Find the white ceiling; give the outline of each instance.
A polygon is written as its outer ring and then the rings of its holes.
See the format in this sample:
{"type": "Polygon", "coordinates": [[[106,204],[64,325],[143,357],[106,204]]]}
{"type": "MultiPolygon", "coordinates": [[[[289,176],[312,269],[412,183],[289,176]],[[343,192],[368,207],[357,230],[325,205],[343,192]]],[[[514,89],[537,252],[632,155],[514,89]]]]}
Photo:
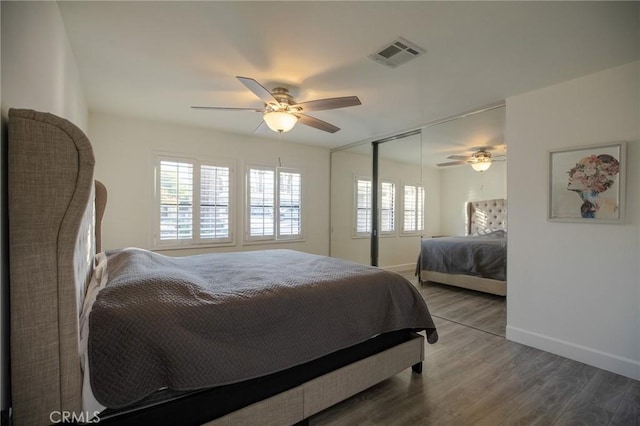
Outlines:
{"type": "MultiPolygon", "coordinates": [[[[504,142],[504,133],[506,108],[502,106],[448,120],[423,127],[421,133],[395,139],[390,143],[384,143],[379,146],[379,156],[391,160],[411,164],[436,167],[437,163],[443,163],[455,161],[446,157],[453,155],[470,155],[481,149],[489,150],[493,156],[506,156],[506,146],[504,142]]],[[[371,144],[364,143],[359,145],[344,147],[351,152],[355,152],[370,156],[372,153],[371,144]]]]}
{"type": "MultiPolygon", "coordinates": [[[[78,66],[90,110],[213,128],[223,131],[251,135],[261,120],[260,113],[191,110],[190,105],[238,107],[262,107],[261,101],[236,80],[235,76],[253,77],[271,90],[275,81],[293,88],[298,101],[355,95],[363,102],[360,106],[309,114],[343,128],[334,135],[301,125],[282,135],[284,140],[333,148],[359,141],[375,139],[422,126],[439,119],[500,102],[505,98],[638,59],[640,55],[640,4],[636,2],[482,2],[365,1],[234,2],[127,2],[59,1],[60,10],[78,66]],[[367,57],[399,36],[403,37],[428,50],[424,55],[395,69],[386,68],[367,57]]],[[[472,139],[458,142],[457,153],[479,144],[472,139]]],[[[265,136],[278,138],[274,132],[265,136]]]]}

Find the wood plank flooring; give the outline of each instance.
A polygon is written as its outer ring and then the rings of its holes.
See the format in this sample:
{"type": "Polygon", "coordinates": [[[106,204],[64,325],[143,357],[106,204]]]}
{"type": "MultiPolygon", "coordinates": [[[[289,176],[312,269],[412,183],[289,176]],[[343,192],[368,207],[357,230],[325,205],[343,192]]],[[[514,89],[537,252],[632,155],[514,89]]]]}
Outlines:
{"type": "MultiPolygon", "coordinates": [[[[465,290],[461,292],[455,290],[447,296],[448,286],[423,286],[420,290],[425,297],[435,320],[440,339],[435,345],[425,345],[425,361],[422,375],[416,375],[409,369],[347,400],[312,417],[308,423],[313,426],[328,425],[623,425],[640,425],[640,382],[507,340],[499,334],[504,335],[504,325],[500,326],[498,320],[479,319],[482,315],[474,315],[459,306],[473,303],[474,295],[465,290]],[[465,300],[455,302],[456,295],[465,300]],[[486,327],[487,331],[480,330],[479,326],[486,327]]],[[[486,308],[501,311],[490,299],[476,293],[478,303],[486,308]]]]}
{"type": "Polygon", "coordinates": [[[506,297],[489,294],[441,284],[433,283],[417,284],[417,278],[410,279],[420,291],[427,302],[432,315],[504,337],[506,333],[506,297]]]}

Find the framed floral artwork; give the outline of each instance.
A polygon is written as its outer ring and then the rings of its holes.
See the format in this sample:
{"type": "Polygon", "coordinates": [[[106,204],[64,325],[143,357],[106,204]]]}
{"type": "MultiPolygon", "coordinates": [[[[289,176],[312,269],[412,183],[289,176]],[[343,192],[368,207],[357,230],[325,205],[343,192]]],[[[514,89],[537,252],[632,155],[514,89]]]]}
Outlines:
{"type": "Polygon", "coordinates": [[[624,210],[625,154],[626,144],[622,142],[608,144],[551,151],[549,163],[549,197],[548,220],[555,221],[594,223],[622,223],[624,210]]]}

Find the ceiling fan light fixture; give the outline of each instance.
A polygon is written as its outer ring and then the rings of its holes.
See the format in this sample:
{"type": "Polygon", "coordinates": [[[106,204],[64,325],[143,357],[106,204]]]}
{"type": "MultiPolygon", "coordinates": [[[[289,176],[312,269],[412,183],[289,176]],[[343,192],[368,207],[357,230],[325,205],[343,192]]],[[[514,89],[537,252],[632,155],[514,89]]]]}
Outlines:
{"type": "Polygon", "coordinates": [[[481,172],[485,171],[489,169],[491,165],[491,159],[479,159],[478,161],[474,162],[471,163],[471,167],[476,171],[481,172]]]}
{"type": "Polygon", "coordinates": [[[482,172],[487,170],[490,168],[492,161],[492,157],[491,153],[486,151],[482,149],[478,151],[472,155],[470,163],[472,168],[476,171],[482,172]]]}
{"type": "Polygon", "coordinates": [[[276,132],[287,132],[291,130],[297,122],[298,118],[294,115],[290,113],[281,111],[272,111],[270,112],[266,112],[263,116],[264,121],[270,129],[276,132]]]}

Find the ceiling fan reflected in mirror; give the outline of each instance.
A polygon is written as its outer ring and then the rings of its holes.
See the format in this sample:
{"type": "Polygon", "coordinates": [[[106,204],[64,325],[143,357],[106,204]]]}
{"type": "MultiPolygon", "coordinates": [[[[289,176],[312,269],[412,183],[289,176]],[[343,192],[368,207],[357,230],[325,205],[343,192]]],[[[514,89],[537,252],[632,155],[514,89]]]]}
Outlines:
{"type": "Polygon", "coordinates": [[[238,80],[261,100],[265,103],[263,108],[245,108],[198,106],[192,106],[193,109],[203,109],[233,111],[244,111],[259,112],[263,114],[263,120],[254,133],[261,133],[267,127],[273,131],[281,133],[291,130],[297,122],[330,133],[334,133],[340,130],[337,126],[308,115],[305,112],[335,109],[360,105],[361,103],[357,96],[350,96],[321,99],[297,103],[287,88],[277,87],[271,91],[267,90],[264,86],[255,80],[250,78],[237,76],[238,80]]]}
{"type": "Polygon", "coordinates": [[[457,161],[436,164],[441,167],[468,164],[476,171],[482,172],[488,170],[494,161],[505,161],[506,157],[502,155],[493,156],[489,149],[490,148],[481,148],[470,155],[451,155],[446,158],[457,161]]]}

